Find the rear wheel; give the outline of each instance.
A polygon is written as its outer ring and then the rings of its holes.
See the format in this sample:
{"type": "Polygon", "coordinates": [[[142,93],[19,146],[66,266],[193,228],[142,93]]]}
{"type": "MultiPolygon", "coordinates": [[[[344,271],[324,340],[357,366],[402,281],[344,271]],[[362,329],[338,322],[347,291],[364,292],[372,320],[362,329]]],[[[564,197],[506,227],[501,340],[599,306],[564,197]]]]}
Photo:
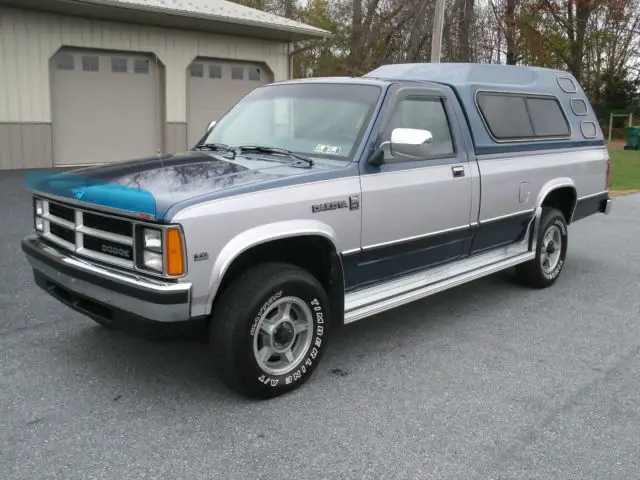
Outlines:
{"type": "Polygon", "coordinates": [[[218,375],[227,386],[246,396],[262,398],[276,397],[297,388],[307,381],[317,366],[327,342],[329,307],[328,297],[321,284],[308,272],[298,267],[283,263],[265,263],[249,269],[236,279],[222,295],[213,311],[210,329],[210,338],[215,357],[215,365],[218,375]]]}
{"type": "Polygon", "coordinates": [[[535,288],[545,288],[551,286],[558,278],[564,266],[568,244],[568,231],[566,221],[563,214],[555,208],[543,207],[536,244],[536,255],[533,260],[516,267],[517,277],[522,284],[535,288]]]}

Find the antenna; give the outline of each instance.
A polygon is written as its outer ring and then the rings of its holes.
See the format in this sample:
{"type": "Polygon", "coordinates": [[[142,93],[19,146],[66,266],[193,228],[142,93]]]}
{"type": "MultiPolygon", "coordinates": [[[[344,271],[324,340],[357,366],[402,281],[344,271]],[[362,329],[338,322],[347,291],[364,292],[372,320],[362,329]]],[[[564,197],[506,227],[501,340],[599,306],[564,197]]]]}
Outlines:
{"type": "MultiPolygon", "coordinates": [[[[163,139],[166,135],[166,118],[163,118],[162,111],[163,100],[162,96],[163,92],[159,73],[158,56],[154,52],[153,56],[155,64],[155,76],[157,92],[157,103],[156,108],[158,113],[157,117],[161,124],[159,140],[157,152],[157,157],[163,170],[164,170],[164,164],[162,156],[162,149],[163,139]]],[[[170,182],[165,172],[164,177],[169,191],[172,191],[170,182]]]]}
{"type": "Polygon", "coordinates": [[[159,159],[161,160],[161,153],[163,140],[164,136],[162,132],[164,127],[166,126],[166,119],[162,118],[162,91],[160,79],[159,75],[158,58],[154,52],[155,70],[155,76],[157,92],[157,107],[158,117],[157,117],[161,124],[161,128],[159,138],[158,137],[159,142],[157,151],[159,159]]]}

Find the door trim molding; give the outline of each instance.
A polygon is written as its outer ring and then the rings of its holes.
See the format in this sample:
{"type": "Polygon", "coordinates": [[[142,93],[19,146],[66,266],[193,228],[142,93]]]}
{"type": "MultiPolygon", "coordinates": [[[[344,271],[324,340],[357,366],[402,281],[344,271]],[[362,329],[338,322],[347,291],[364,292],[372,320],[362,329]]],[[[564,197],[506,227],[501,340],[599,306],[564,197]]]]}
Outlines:
{"type": "Polygon", "coordinates": [[[374,249],[405,243],[425,238],[432,237],[453,232],[461,230],[465,230],[470,228],[470,225],[464,225],[456,227],[450,228],[419,235],[408,237],[381,243],[364,246],[362,248],[363,251],[370,251],[374,249]]]}

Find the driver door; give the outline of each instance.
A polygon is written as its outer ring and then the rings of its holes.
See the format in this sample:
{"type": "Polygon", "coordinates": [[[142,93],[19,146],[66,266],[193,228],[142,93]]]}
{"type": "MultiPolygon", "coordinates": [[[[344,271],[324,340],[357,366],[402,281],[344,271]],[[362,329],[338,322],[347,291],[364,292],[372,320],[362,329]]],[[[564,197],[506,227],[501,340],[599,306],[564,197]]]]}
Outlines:
{"type": "Polygon", "coordinates": [[[435,88],[397,87],[387,115],[382,124],[376,146],[383,149],[384,159],[380,166],[361,163],[362,218],[361,249],[354,286],[383,281],[392,277],[457,260],[468,254],[471,237],[472,171],[468,163],[463,139],[456,116],[446,92],[435,88]],[[396,128],[428,129],[433,139],[431,144],[421,145],[411,157],[402,156],[385,145],[391,138],[391,132],[396,128]]]}

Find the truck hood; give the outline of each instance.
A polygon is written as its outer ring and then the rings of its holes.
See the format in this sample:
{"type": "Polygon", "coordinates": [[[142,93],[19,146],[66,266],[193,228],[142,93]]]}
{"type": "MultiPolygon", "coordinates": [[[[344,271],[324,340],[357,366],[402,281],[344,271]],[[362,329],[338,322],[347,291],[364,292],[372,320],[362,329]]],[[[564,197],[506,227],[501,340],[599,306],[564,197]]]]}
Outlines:
{"type": "Polygon", "coordinates": [[[62,197],[135,213],[142,217],[162,218],[171,205],[203,195],[257,183],[272,182],[286,177],[310,175],[321,172],[345,167],[348,162],[337,162],[315,159],[312,167],[291,162],[285,157],[260,154],[237,155],[234,159],[209,151],[190,151],[178,154],[161,155],[105,165],[87,167],[56,174],[39,172],[28,174],[26,182],[29,189],[62,197]]]}

